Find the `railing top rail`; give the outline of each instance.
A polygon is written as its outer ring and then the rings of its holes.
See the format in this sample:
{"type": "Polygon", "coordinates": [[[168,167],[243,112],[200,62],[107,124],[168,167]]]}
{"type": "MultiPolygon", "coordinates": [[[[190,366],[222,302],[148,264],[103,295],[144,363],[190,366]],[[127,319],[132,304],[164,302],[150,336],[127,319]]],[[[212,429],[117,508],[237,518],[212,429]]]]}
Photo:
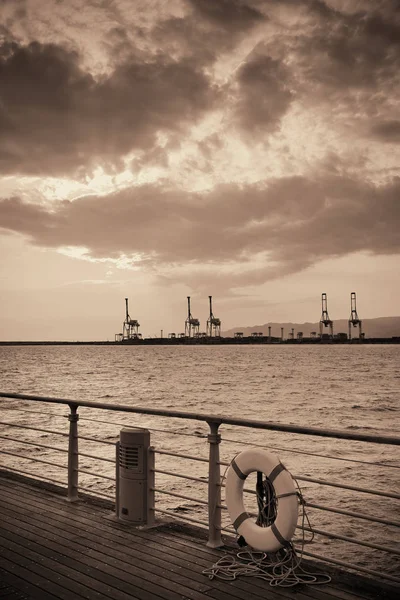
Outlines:
{"type": "Polygon", "coordinates": [[[5,398],[41,402],[99,409],[140,414],[178,418],[201,421],[209,423],[224,424],[253,428],[316,436],[351,440],[382,444],[400,445],[400,437],[364,433],[362,434],[340,430],[309,427],[239,418],[216,415],[150,408],[117,404],[109,404],[98,402],[41,396],[0,392],[0,397],[5,398]]]}

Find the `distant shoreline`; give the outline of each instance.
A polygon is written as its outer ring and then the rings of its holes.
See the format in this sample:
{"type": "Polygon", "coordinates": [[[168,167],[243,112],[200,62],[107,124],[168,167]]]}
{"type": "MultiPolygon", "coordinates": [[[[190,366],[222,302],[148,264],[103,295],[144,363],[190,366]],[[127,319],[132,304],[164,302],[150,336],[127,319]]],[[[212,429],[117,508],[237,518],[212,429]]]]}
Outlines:
{"type": "Polygon", "coordinates": [[[0,346],[43,346],[96,345],[127,346],[141,346],[154,345],[173,346],[178,345],[182,346],[189,345],[275,345],[335,345],[339,344],[344,345],[395,344],[400,344],[400,336],[388,338],[366,338],[361,341],[359,339],[345,340],[333,339],[333,340],[306,338],[301,340],[295,339],[282,340],[278,338],[270,338],[266,337],[260,338],[247,337],[239,338],[201,338],[197,339],[193,338],[177,338],[173,339],[167,338],[148,338],[132,340],[117,341],[0,341],[0,346]]]}

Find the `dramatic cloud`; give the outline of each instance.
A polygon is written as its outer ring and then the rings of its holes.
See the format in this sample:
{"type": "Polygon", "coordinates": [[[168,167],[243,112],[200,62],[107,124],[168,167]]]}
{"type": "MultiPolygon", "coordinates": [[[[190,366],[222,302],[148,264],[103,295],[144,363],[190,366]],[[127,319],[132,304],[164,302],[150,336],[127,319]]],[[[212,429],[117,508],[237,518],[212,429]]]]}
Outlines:
{"type": "Polygon", "coordinates": [[[254,54],[239,69],[236,75],[236,80],[238,87],[238,97],[235,108],[235,115],[240,125],[245,131],[258,132],[273,131],[279,123],[281,118],[286,112],[293,96],[287,83],[288,77],[287,71],[283,64],[264,55],[254,54]]]}
{"type": "Polygon", "coordinates": [[[261,186],[221,186],[208,193],[191,194],[150,185],[131,189],[106,197],[85,197],[71,202],[65,201],[53,212],[38,206],[26,204],[15,198],[0,202],[0,220],[4,228],[26,235],[36,244],[47,247],[86,247],[90,256],[98,257],[140,256],[144,267],[167,269],[176,265],[210,265],[211,269],[234,264],[248,266],[247,283],[256,278],[258,282],[300,270],[325,258],[361,251],[383,254],[400,252],[400,207],[398,201],[400,190],[400,179],[394,180],[390,185],[378,187],[347,178],[335,177],[310,180],[298,177],[266,182],[261,186]],[[263,267],[255,267],[251,264],[255,257],[263,257],[263,267]]]}
{"type": "Polygon", "coordinates": [[[400,13],[398,0],[176,0],[172,1],[88,0],[82,12],[80,1],[0,2],[0,108],[0,226],[5,234],[20,234],[32,245],[94,260],[133,265],[146,278],[204,288],[211,282],[221,288],[250,287],[304,270],[325,260],[361,252],[384,256],[399,252],[400,142],[400,13]]]}
{"type": "Polygon", "coordinates": [[[216,98],[216,93],[208,79],[190,60],[174,61],[160,54],[148,61],[134,57],[114,70],[109,76],[96,80],[80,67],[78,55],[53,44],[47,45],[33,42],[27,46],[21,46],[16,43],[4,44],[0,49],[0,168],[2,173],[39,174],[63,174],[89,171],[97,164],[118,168],[122,157],[134,149],[148,149],[156,145],[158,133],[180,131],[197,120],[205,111],[211,108],[216,98]]]}
{"type": "Polygon", "coordinates": [[[198,16],[203,17],[212,24],[221,29],[232,32],[240,32],[249,28],[258,23],[263,17],[260,12],[244,2],[240,0],[220,0],[216,2],[213,0],[190,0],[190,3],[198,16]]]}
{"type": "Polygon", "coordinates": [[[372,127],[370,132],[372,136],[383,142],[400,143],[400,120],[392,120],[378,123],[372,127]]]}

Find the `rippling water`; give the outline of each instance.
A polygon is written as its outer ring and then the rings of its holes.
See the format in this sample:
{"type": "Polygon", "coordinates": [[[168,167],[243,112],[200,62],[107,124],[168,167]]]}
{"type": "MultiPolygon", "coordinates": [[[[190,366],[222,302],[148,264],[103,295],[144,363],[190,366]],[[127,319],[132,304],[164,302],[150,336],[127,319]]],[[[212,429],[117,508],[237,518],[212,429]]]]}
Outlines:
{"type": "MultiPolygon", "coordinates": [[[[170,346],[32,346],[0,347],[0,390],[4,391],[157,408],[222,415],[325,428],[399,436],[400,345],[260,346],[170,346]]],[[[398,447],[223,426],[220,431],[222,435],[221,458],[228,463],[236,453],[257,443],[275,451],[293,475],[326,480],[400,494],[398,479],[400,464],[398,447]]],[[[121,426],[144,426],[152,429],[152,444],[161,449],[207,457],[207,425],[201,422],[80,409],[79,433],[114,443],[121,426]]],[[[399,521],[398,501],[300,481],[303,494],[307,501],[399,521]]],[[[310,508],[308,512],[313,526],[350,538],[359,537],[368,541],[399,548],[398,534],[394,528],[310,508]]],[[[66,407],[1,400],[2,421],[62,431],[67,431],[66,407]]],[[[372,568],[395,572],[400,563],[379,550],[363,549],[350,543],[317,536],[306,549],[372,568]]],[[[206,497],[206,485],[160,475],[156,485],[160,489],[190,496],[193,501],[157,494],[157,506],[205,520],[204,509],[197,499],[206,497]]],[[[35,448],[15,441],[2,441],[3,447],[21,456],[0,455],[1,463],[44,474],[43,466],[28,462],[22,457],[37,454],[35,448]]],[[[20,430],[2,424],[2,435],[65,448],[65,439],[50,433],[20,430]]],[[[207,477],[207,464],[195,461],[180,463],[168,456],[157,455],[157,468],[207,477]]],[[[95,492],[113,493],[113,483],[108,480],[81,474],[80,483],[95,492]]],[[[80,451],[97,456],[113,457],[113,446],[80,441],[80,451]]],[[[80,467],[113,477],[112,464],[81,457],[80,467]]],[[[66,464],[66,455],[42,448],[39,456],[50,463],[66,464]]],[[[65,481],[65,473],[48,464],[45,468],[46,476],[65,481]]],[[[229,525],[229,516],[224,515],[224,524],[229,525]]]]}

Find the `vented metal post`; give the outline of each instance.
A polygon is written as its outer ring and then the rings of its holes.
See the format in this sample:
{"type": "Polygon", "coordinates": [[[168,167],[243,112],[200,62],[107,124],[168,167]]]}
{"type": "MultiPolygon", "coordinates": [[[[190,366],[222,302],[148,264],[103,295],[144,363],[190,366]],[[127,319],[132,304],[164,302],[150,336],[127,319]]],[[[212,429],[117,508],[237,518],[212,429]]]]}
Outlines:
{"type": "Polygon", "coordinates": [[[221,437],[218,431],[220,423],[215,421],[207,421],[211,431],[208,436],[209,448],[209,472],[208,495],[208,506],[209,536],[207,544],[208,547],[215,548],[223,546],[221,534],[221,487],[219,445],[221,441],[221,437]]]}
{"type": "Polygon", "coordinates": [[[118,460],[118,476],[116,505],[118,508],[118,518],[124,521],[128,521],[133,524],[142,525],[148,524],[151,519],[149,515],[149,507],[148,462],[150,443],[150,433],[147,429],[131,428],[123,428],[120,433],[118,460]]]}
{"type": "Polygon", "coordinates": [[[69,429],[68,462],[68,493],[67,497],[68,501],[73,502],[78,501],[78,472],[79,466],[78,462],[79,458],[78,451],[78,424],[79,416],[77,413],[77,405],[73,404],[69,404],[70,410],[70,414],[67,416],[70,424],[69,429]]]}

